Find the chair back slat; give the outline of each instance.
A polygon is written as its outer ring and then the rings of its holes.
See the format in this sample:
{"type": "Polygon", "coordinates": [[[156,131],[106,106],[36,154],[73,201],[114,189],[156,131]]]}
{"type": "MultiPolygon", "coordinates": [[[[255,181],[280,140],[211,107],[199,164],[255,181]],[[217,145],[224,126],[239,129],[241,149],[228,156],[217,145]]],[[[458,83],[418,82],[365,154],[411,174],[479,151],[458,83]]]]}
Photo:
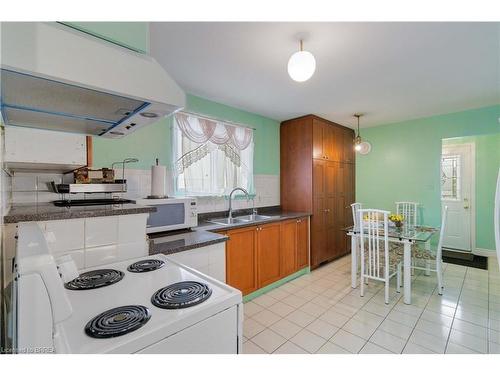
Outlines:
{"type": "Polygon", "coordinates": [[[448,212],[448,205],[443,208],[442,214],[441,225],[438,244],[436,253],[436,257],[440,262],[442,259],[442,248],[444,236],[445,231],[446,227],[448,212]]]}
{"type": "Polygon", "coordinates": [[[418,223],[418,219],[417,215],[418,211],[418,203],[414,202],[395,202],[396,206],[396,210],[397,214],[403,215],[405,219],[405,224],[409,227],[415,227],[418,223]]]}
{"type": "Polygon", "coordinates": [[[361,208],[362,210],[362,204],[357,202],[352,204],[351,205],[353,219],[353,223],[354,229],[355,231],[359,230],[359,216],[358,212],[361,208]]]}
{"type": "Polygon", "coordinates": [[[389,212],[375,209],[360,209],[358,212],[358,217],[360,229],[361,255],[361,261],[366,265],[365,270],[365,276],[377,278],[385,278],[388,273],[389,267],[388,225],[388,218],[389,212]],[[385,274],[381,274],[383,269],[385,274]]]}

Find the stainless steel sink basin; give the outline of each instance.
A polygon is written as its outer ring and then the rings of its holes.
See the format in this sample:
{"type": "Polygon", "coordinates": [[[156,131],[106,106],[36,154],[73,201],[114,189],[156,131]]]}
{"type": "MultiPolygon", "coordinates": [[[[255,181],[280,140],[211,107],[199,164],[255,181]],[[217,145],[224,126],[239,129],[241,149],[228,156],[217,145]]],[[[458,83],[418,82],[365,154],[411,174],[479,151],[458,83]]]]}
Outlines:
{"type": "Polygon", "coordinates": [[[250,215],[239,216],[235,218],[235,219],[247,222],[257,221],[266,220],[271,218],[271,216],[260,215],[256,214],[252,214],[250,215]]]}
{"type": "Polygon", "coordinates": [[[208,222],[221,225],[229,225],[241,223],[245,223],[248,222],[244,220],[240,220],[239,218],[219,218],[221,219],[217,219],[207,220],[208,222]]]}
{"type": "Polygon", "coordinates": [[[255,214],[251,214],[253,215],[247,215],[230,218],[221,218],[209,220],[207,220],[208,222],[221,225],[225,225],[240,224],[245,223],[256,222],[269,219],[272,217],[270,216],[261,215],[255,214]]]}

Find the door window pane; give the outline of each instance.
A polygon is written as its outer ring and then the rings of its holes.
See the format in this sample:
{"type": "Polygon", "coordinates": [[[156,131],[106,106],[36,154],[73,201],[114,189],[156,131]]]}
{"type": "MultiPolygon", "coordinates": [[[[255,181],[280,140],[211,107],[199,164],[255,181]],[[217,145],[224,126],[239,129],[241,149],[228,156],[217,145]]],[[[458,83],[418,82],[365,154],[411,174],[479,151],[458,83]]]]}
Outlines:
{"type": "Polygon", "coordinates": [[[441,198],[449,200],[460,200],[460,166],[461,160],[460,155],[443,155],[441,165],[441,198]]]}

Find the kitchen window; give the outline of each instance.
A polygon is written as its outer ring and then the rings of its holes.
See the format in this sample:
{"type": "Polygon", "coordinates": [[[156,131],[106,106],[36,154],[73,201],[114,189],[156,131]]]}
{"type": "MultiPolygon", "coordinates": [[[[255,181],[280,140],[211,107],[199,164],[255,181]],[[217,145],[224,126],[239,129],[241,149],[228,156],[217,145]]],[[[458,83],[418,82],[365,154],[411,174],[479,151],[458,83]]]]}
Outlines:
{"type": "Polygon", "coordinates": [[[173,133],[173,151],[175,186],[175,195],[202,196],[227,196],[234,187],[242,187],[253,194],[253,154],[254,150],[253,135],[253,129],[186,113],[179,113],[174,116],[173,133]]]}

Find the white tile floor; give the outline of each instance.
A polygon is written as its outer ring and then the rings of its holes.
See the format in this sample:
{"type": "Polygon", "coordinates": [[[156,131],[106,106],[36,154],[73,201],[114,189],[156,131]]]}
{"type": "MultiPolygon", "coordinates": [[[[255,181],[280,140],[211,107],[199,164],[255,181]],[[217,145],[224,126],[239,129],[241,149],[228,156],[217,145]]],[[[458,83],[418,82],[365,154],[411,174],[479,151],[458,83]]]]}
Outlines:
{"type": "Polygon", "coordinates": [[[359,289],[352,289],[350,285],[350,257],[346,256],[277,288],[245,304],[244,336],[243,353],[268,353],[289,354],[312,353],[464,353],[500,353],[500,274],[496,258],[490,258],[488,271],[454,265],[445,264],[444,277],[445,290],[443,296],[438,296],[435,273],[428,277],[417,271],[413,277],[412,294],[412,305],[406,305],[392,285],[390,305],[384,305],[382,283],[370,281],[364,297],[359,297],[359,289]]]}

